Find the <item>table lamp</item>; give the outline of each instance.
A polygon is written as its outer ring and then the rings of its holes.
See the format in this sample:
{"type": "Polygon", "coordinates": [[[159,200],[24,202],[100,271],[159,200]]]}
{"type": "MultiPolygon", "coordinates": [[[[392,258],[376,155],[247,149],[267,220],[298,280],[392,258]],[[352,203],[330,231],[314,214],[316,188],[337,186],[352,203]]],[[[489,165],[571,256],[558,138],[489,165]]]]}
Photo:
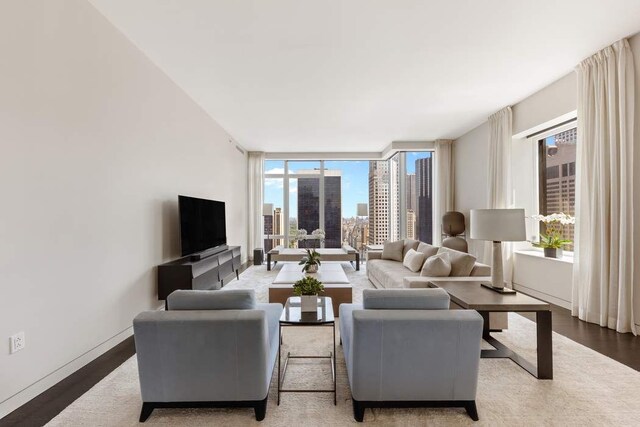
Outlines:
{"type": "Polygon", "coordinates": [[[502,293],[515,293],[515,291],[504,286],[502,251],[501,241],[523,241],[526,239],[525,220],[525,214],[524,209],[472,209],[470,212],[470,238],[479,240],[492,241],[493,243],[491,277],[491,284],[481,284],[484,286],[495,291],[502,293]]]}

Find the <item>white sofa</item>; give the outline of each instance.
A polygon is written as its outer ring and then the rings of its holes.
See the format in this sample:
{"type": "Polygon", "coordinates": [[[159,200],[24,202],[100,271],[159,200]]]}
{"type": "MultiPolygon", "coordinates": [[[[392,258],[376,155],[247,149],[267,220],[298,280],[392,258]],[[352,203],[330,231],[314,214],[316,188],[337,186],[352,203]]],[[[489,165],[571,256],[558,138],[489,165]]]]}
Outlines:
{"type": "MultiPolygon", "coordinates": [[[[369,251],[367,254],[367,262],[366,267],[367,277],[376,288],[383,289],[414,288],[429,288],[428,283],[440,280],[471,281],[491,281],[491,266],[476,261],[469,276],[458,276],[436,277],[421,276],[421,271],[414,272],[403,266],[402,262],[386,259],[382,259],[382,251],[369,251]]],[[[507,313],[490,313],[490,328],[494,330],[508,329],[508,318],[507,313]]]]}

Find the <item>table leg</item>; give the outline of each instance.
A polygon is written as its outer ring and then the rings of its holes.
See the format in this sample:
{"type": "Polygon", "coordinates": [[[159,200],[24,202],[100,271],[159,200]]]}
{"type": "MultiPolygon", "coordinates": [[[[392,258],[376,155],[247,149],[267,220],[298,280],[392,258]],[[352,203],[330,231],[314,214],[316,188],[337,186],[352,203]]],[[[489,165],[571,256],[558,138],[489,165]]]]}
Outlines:
{"type": "Polygon", "coordinates": [[[278,392],[277,397],[277,404],[279,407],[280,401],[280,392],[281,386],[280,382],[281,368],[281,357],[282,335],[282,327],[283,326],[279,325],[279,338],[278,359],[278,375],[277,382],[278,380],[277,388],[278,392]]]}
{"type": "Polygon", "coordinates": [[[337,370],[336,361],[337,357],[336,356],[336,343],[335,334],[336,326],[334,322],[333,327],[333,361],[332,359],[333,367],[333,375],[334,397],[334,405],[337,405],[337,385],[336,387],[337,379],[337,373],[336,368],[337,370]]]}
{"type": "Polygon", "coordinates": [[[553,379],[553,363],[552,340],[552,311],[538,311],[536,314],[537,340],[537,377],[540,379],[553,379]]]}
{"type": "Polygon", "coordinates": [[[267,256],[267,270],[270,271],[271,269],[271,254],[268,253],[267,256]]]}

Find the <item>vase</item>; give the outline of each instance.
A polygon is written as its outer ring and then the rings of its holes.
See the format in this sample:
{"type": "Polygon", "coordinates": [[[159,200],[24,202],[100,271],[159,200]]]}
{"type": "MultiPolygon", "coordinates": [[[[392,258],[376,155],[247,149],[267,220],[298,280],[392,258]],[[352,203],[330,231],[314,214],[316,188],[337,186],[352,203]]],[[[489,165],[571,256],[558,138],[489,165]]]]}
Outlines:
{"type": "Polygon", "coordinates": [[[304,295],[300,297],[301,299],[301,311],[304,312],[316,312],[317,310],[318,304],[318,300],[317,295],[313,295],[309,296],[308,295],[304,295]]]}
{"type": "Polygon", "coordinates": [[[563,250],[560,248],[544,248],[544,255],[545,257],[554,258],[562,258],[563,256],[563,250]]]}
{"type": "Polygon", "coordinates": [[[306,272],[311,274],[316,273],[317,273],[318,269],[318,265],[316,264],[310,264],[312,265],[308,265],[306,272]]]}

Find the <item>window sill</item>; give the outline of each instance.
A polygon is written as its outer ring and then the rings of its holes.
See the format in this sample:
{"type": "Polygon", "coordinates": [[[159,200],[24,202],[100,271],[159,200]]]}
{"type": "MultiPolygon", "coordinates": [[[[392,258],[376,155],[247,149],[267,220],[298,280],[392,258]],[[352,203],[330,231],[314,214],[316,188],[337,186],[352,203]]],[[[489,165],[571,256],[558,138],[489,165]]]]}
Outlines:
{"type": "Polygon", "coordinates": [[[564,252],[563,258],[550,258],[544,256],[544,252],[540,250],[531,249],[529,250],[519,250],[514,252],[517,254],[540,258],[554,262],[561,262],[571,264],[573,264],[573,260],[574,260],[572,252],[564,252]]]}

